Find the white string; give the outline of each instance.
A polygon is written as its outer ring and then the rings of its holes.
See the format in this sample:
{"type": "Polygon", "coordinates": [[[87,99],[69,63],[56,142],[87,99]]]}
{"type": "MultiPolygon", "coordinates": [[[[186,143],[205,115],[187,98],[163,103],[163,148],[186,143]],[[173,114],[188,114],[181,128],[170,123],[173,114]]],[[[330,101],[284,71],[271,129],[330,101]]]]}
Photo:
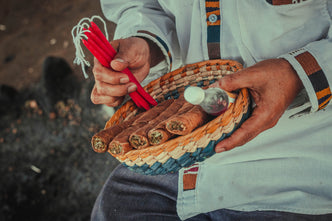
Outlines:
{"type": "Polygon", "coordinates": [[[96,15],[89,18],[83,18],[79,21],[77,25],[74,26],[71,32],[75,49],[75,58],[73,62],[74,64],[81,65],[82,70],[85,78],[88,78],[88,75],[85,70],[85,66],[91,67],[89,66],[91,66],[89,62],[85,59],[85,55],[83,49],[81,45],[81,41],[83,38],[87,39],[85,32],[88,32],[88,30],[83,30],[84,28],[88,29],[90,25],[90,24],[94,19],[98,19],[103,23],[104,27],[105,36],[108,41],[109,38],[106,23],[100,16],[96,15]]]}

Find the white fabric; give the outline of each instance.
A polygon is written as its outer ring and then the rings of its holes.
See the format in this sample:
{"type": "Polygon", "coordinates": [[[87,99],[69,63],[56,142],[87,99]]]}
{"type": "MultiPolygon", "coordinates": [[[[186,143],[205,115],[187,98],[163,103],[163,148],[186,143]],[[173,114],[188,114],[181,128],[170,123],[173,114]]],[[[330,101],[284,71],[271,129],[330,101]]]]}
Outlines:
{"type": "Polygon", "coordinates": [[[197,180],[196,189],[192,191],[182,191],[182,174],[180,174],[178,205],[179,213],[183,219],[201,213],[223,208],[246,211],[263,210],[274,210],[308,214],[319,214],[332,213],[332,163],[331,159],[332,153],[332,144],[330,139],[332,132],[332,106],[328,106],[325,111],[290,119],[286,116],[282,117],[275,127],[262,133],[252,141],[231,151],[220,154],[216,154],[211,158],[201,163],[197,180]]]}
{"type": "MultiPolygon", "coordinates": [[[[332,135],[332,109],[331,105],[318,112],[318,101],[314,90],[303,69],[290,52],[298,50],[308,51],[314,56],[324,72],[328,82],[332,86],[332,34],[331,23],[332,0],[308,0],[295,4],[274,6],[263,0],[220,0],[221,18],[220,45],[221,58],[238,60],[246,67],[265,59],[280,57],[287,59],[293,66],[302,80],[305,88],[292,107],[297,107],[286,112],[275,127],[264,132],[250,142],[231,151],[216,155],[200,164],[196,189],[182,192],[182,170],[180,173],[178,202],[177,206],[179,216],[184,219],[199,213],[224,208],[247,211],[260,210],[274,210],[310,214],[332,213],[332,144],[330,136],[332,135]],[[311,113],[300,117],[288,118],[309,107],[311,113]]],[[[107,18],[117,23],[115,38],[137,36],[137,30],[146,30],[156,35],[166,43],[173,61],[172,70],[184,64],[208,60],[205,0],[161,0],[157,1],[101,0],[103,10],[107,18]]],[[[169,69],[171,61],[162,45],[157,43],[163,50],[169,69]]],[[[147,35],[152,40],[156,42],[155,38],[147,35]]]]}

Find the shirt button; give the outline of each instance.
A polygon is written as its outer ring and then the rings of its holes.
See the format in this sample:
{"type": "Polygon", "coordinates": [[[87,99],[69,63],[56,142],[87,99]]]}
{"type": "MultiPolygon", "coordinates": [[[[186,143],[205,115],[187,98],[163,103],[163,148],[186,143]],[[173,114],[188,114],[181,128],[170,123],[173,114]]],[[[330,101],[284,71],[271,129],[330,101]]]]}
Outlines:
{"type": "Polygon", "coordinates": [[[208,20],[212,23],[216,22],[218,19],[217,15],[215,14],[211,14],[208,18],[208,20]]]}

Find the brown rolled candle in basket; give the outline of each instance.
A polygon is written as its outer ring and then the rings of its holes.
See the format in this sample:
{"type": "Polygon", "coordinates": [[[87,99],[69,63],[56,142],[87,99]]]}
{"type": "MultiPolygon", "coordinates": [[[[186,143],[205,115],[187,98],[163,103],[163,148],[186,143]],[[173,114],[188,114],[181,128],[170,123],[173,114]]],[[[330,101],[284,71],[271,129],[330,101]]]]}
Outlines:
{"type": "Polygon", "coordinates": [[[139,128],[134,132],[130,135],[129,140],[130,143],[133,147],[137,149],[141,149],[151,145],[148,138],[148,132],[160,123],[168,119],[178,113],[178,111],[183,105],[186,102],[183,95],[178,99],[177,99],[162,112],[154,119],[150,121],[145,125],[143,127],[139,128]]]}
{"type": "Polygon", "coordinates": [[[204,111],[201,107],[196,105],[186,112],[179,114],[176,115],[167,120],[166,121],[165,123],[167,131],[173,134],[180,135],[186,135],[190,133],[195,129],[207,123],[211,116],[204,111]]]}
{"type": "Polygon", "coordinates": [[[102,130],[93,136],[91,142],[92,146],[94,151],[100,153],[106,152],[108,149],[109,144],[113,139],[115,137],[119,134],[124,130],[126,129],[134,122],[135,118],[132,118],[132,119],[116,125],[114,125],[103,130],[102,130]]]}
{"type": "MultiPolygon", "coordinates": [[[[149,143],[152,145],[159,145],[166,142],[168,140],[172,138],[175,134],[176,133],[171,133],[170,131],[166,129],[166,125],[169,118],[162,121],[161,121],[148,131],[148,135],[149,143]]],[[[170,119],[176,115],[182,115],[186,113],[195,106],[185,101],[184,97],[182,95],[181,100],[182,104],[183,104],[176,114],[175,112],[170,119]]]]}
{"type": "Polygon", "coordinates": [[[131,125],[124,130],[113,138],[111,142],[109,144],[108,148],[111,153],[115,155],[122,155],[127,152],[133,149],[129,142],[129,137],[132,132],[136,131],[136,130],[144,125],[144,123],[138,123],[135,125],[131,125]]]}
{"type": "Polygon", "coordinates": [[[158,115],[174,102],[174,99],[170,99],[160,103],[147,111],[142,113],[126,130],[124,130],[116,136],[113,139],[109,144],[109,151],[114,154],[121,154],[121,155],[131,150],[132,146],[130,145],[129,140],[130,135],[138,129],[142,127],[147,124],[151,121],[158,117],[158,115]]]}

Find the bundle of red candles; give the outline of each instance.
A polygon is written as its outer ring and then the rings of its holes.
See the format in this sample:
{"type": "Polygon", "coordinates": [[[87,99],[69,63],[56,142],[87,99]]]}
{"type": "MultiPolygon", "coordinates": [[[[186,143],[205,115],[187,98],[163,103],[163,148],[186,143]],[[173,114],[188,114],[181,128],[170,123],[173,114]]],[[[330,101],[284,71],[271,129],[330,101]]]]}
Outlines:
{"type": "MultiPolygon", "coordinates": [[[[116,54],[116,52],[110,43],[95,23],[91,21],[90,23],[90,27],[87,29],[84,28],[84,33],[88,40],[82,39],[83,43],[87,48],[96,58],[104,67],[111,68],[110,63],[116,54]]],[[[139,108],[143,108],[146,110],[150,109],[150,106],[154,106],[158,104],[143,88],[128,68],[121,71],[126,74],[131,82],[135,83],[137,87],[136,91],[129,94],[132,99],[139,108]]]]}

